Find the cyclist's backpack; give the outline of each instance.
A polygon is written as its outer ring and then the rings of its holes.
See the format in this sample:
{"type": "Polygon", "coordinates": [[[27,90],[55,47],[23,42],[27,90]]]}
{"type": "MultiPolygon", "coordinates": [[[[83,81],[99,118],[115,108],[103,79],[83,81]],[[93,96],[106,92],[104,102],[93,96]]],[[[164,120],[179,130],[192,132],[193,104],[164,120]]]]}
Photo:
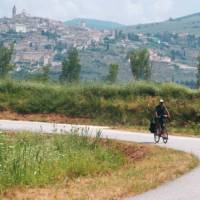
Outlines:
{"type": "Polygon", "coordinates": [[[155,133],[156,127],[156,125],[155,120],[151,120],[149,130],[151,133],[155,133]]]}

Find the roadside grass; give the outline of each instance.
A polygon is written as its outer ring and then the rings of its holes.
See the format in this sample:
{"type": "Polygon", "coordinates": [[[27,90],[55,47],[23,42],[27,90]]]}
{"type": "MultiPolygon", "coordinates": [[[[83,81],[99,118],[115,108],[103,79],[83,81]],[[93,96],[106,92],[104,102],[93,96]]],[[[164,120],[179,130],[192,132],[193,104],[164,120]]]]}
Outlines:
{"type": "Polygon", "coordinates": [[[8,111],[24,115],[29,114],[52,114],[66,116],[69,118],[88,119],[83,121],[87,123],[112,126],[134,126],[149,127],[149,121],[152,117],[155,106],[157,105],[161,97],[166,100],[166,104],[171,114],[172,118],[169,125],[174,130],[182,129],[189,130],[189,135],[196,135],[200,134],[199,122],[200,118],[200,90],[194,90],[178,85],[170,83],[162,83],[143,82],[143,81],[126,84],[116,85],[101,84],[95,83],[69,84],[62,85],[54,83],[39,83],[28,81],[0,80],[0,111],[8,111]]]}
{"type": "MultiPolygon", "coordinates": [[[[126,148],[132,146],[132,148],[140,149],[147,148],[148,150],[145,155],[133,160],[129,158],[126,162],[121,163],[121,158],[118,167],[103,173],[98,173],[82,176],[72,178],[66,178],[66,173],[61,174],[54,184],[45,184],[45,186],[39,184],[29,185],[29,187],[18,186],[10,189],[4,194],[3,199],[9,200],[10,199],[20,200],[25,198],[30,199],[36,199],[51,200],[56,199],[85,200],[89,199],[102,200],[115,200],[122,199],[129,196],[133,196],[157,187],[166,182],[174,179],[189,171],[198,165],[198,161],[193,155],[169,149],[165,149],[149,145],[140,145],[126,142],[122,142],[121,145],[123,144],[126,148]]],[[[139,150],[137,153],[141,153],[139,150]]]]}
{"type": "Polygon", "coordinates": [[[98,177],[94,179],[87,179],[75,180],[71,186],[67,191],[69,195],[69,199],[77,200],[80,199],[89,199],[106,200],[121,199],[143,193],[149,190],[157,187],[166,182],[177,178],[193,168],[198,165],[198,160],[191,155],[180,152],[167,149],[163,149],[155,147],[151,147],[151,155],[142,160],[136,162],[125,166],[108,177],[109,176],[98,177]],[[74,187],[75,184],[78,187],[74,187]]]}
{"type": "Polygon", "coordinates": [[[96,138],[92,139],[88,137],[90,135],[81,135],[77,134],[77,131],[73,131],[72,134],[66,135],[36,135],[27,133],[23,133],[14,135],[8,135],[0,134],[0,191],[2,192],[8,188],[16,186],[41,186],[50,185],[67,178],[71,179],[86,176],[103,175],[119,168],[125,163],[125,157],[117,149],[112,146],[108,147],[103,147],[100,143],[100,134],[97,134],[96,138]]]}
{"type": "Polygon", "coordinates": [[[188,126],[178,127],[173,127],[170,129],[173,134],[178,135],[185,136],[189,136],[200,137],[200,125],[199,123],[195,123],[197,124],[190,122],[192,123],[188,126]]]}

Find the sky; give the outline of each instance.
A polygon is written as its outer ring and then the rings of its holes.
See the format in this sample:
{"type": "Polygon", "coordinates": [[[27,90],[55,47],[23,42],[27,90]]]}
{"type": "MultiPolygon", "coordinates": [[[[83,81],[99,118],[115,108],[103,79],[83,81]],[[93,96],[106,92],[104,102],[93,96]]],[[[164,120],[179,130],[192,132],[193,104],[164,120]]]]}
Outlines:
{"type": "Polygon", "coordinates": [[[11,17],[11,12],[13,5],[16,5],[18,13],[25,9],[27,13],[31,14],[32,16],[36,16],[45,17],[58,20],[65,21],[75,18],[88,18],[104,20],[117,22],[128,25],[131,25],[143,23],[156,22],[166,20],[171,17],[173,18],[186,15],[195,13],[200,12],[200,0],[0,0],[0,17],[11,17]]]}

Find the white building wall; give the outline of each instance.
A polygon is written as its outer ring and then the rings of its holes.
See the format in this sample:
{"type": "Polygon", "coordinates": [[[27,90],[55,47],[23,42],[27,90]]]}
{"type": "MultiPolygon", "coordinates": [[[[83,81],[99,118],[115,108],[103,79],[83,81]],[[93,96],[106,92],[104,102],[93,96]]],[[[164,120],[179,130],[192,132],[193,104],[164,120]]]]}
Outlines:
{"type": "Polygon", "coordinates": [[[20,24],[16,24],[16,27],[15,28],[17,33],[21,32],[22,33],[26,33],[27,31],[27,29],[25,25],[20,24]]]}

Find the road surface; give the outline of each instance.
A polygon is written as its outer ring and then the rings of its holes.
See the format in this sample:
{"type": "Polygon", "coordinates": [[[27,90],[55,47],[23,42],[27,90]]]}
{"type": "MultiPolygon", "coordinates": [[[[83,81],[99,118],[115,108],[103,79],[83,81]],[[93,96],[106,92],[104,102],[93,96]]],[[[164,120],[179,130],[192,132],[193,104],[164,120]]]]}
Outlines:
{"type": "MultiPolygon", "coordinates": [[[[89,134],[92,136],[96,135],[97,131],[101,130],[103,138],[107,138],[128,141],[132,141],[140,143],[152,143],[154,137],[150,134],[147,134],[128,132],[116,130],[112,130],[107,127],[89,126],[76,126],[64,124],[43,123],[37,122],[14,121],[4,120],[0,120],[0,130],[23,131],[21,130],[27,131],[39,133],[39,132],[48,133],[64,133],[73,129],[79,129],[80,131],[87,128],[89,130],[89,134]]],[[[172,182],[167,183],[156,189],[150,191],[144,194],[134,197],[127,198],[127,200],[200,200],[200,167],[197,167],[196,169],[172,182]]],[[[196,138],[189,138],[183,137],[171,136],[168,144],[166,145],[161,144],[161,146],[172,148],[177,150],[181,150],[196,155],[200,160],[200,139],[196,138]]]]}

